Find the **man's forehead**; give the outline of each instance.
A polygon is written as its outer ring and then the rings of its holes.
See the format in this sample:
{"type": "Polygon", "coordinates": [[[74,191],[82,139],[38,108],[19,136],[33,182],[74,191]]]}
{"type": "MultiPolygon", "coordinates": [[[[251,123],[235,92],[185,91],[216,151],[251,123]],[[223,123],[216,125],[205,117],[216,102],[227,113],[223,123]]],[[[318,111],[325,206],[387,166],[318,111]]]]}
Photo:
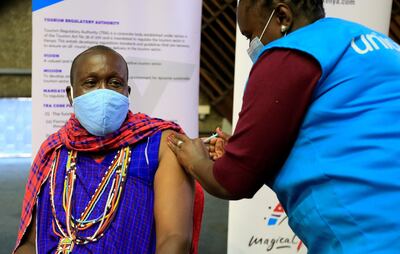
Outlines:
{"type": "Polygon", "coordinates": [[[84,52],[80,54],[76,60],[77,60],[76,63],[83,62],[89,60],[93,60],[93,58],[98,59],[105,59],[112,58],[113,61],[118,61],[124,63],[125,61],[121,55],[116,52],[112,50],[97,49],[93,49],[84,52]]]}
{"type": "Polygon", "coordinates": [[[117,52],[110,48],[103,46],[97,46],[88,49],[80,54],[73,60],[71,67],[70,76],[70,81],[72,85],[74,83],[75,75],[85,75],[85,73],[89,73],[95,71],[100,67],[105,64],[112,68],[114,71],[118,72],[126,78],[128,78],[128,66],[124,58],[117,52]]]}
{"type": "Polygon", "coordinates": [[[83,53],[78,57],[73,65],[72,70],[72,74],[81,75],[90,72],[95,72],[106,66],[109,66],[106,68],[111,68],[110,70],[118,72],[122,75],[128,75],[128,67],[126,62],[121,55],[114,51],[110,50],[90,50],[92,51],[87,51],[83,53]]]}

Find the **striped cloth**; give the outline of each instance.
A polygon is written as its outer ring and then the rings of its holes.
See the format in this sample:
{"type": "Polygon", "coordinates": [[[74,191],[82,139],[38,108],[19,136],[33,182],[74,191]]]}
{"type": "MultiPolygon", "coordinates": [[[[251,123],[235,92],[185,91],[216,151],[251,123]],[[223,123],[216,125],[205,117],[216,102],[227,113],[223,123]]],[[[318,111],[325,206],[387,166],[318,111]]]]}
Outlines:
{"type": "MultiPolygon", "coordinates": [[[[75,245],[72,252],[76,254],[97,253],[110,253],[153,254],[156,246],[154,218],[154,179],[158,166],[159,145],[161,138],[161,131],[154,135],[132,146],[131,161],[128,168],[124,191],[112,222],[101,238],[96,242],[83,245],[75,245]]],[[[103,160],[99,162],[92,158],[90,153],[78,153],[76,176],[71,211],[74,218],[79,218],[98,186],[117,152],[116,149],[106,154],[103,160]]],[[[50,181],[46,181],[43,186],[39,195],[36,209],[37,219],[37,248],[38,254],[55,253],[60,239],[53,231],[52,224],[53,219],[50,198],[50,181]]],[[[66,165],[68,157],[68,149],[61,147],[57,173],[55,177],[55,197],[63,196],[63,188],[66,171],[66,165]]],[[[102,216],[111,186],[111,180],[98,202],[92,214],[88,219],[94,219],[102,216]]],[[[54,200],[57,213],[57,217],[64,231],[66,227],[65,212],[61,198],[57,198],[54,200]]],[[[88,237],[94,234],[98,225],[76,233],[80,237],[88,237]]]]}
{"type": "MultiPolygon", "coordinates": [[[[96,152],[113,150],[132,145],[147,137],[151,136],[159,131],[169,129],[182,132],[181,128],[177,124],[159,119],[150,117],[144,114],[135,114],[129,112],[125,121],[119,130],[104,137],[93,136],[84,129],[74,115],[71,115],[65,126],[55,133],[49,136],[42,144],[32,164],[29,175],[22,207],[21,219],[15,248],[13,253],[19,245],[32,219],[32,212],[36,202],[36,198],[41,187],[49,175],[51,163],[56,155],[55,150],[63,145],[70,150],[76,150],[82,152],[96,152]]],[[[196,183],[196,192],[194,214],[193,239],[192,245],[193,249],[192,253],[197,253],[197,249],[204,203],[204,195],[200,186],[196,183]]]]}

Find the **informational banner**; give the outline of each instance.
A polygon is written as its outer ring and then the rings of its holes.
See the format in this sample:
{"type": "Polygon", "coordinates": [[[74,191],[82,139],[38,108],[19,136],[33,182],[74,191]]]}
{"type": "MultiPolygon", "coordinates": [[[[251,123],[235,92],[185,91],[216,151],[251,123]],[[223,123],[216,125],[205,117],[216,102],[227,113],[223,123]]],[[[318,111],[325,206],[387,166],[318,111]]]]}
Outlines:
{"type": "Polygon", "coordinates": [[[392,8],[392,0],[378,0],[380,1],[372,0],[324,0],[324,5],[327,17],[337,17],[341,18],[362,24],[384,34],[388,34],[389,30],[391,12],[392,8]]]}
{"type": "Polygon", "coordinates": [[[198,106],[199,64],[202,2],[198,0],[193,1],[179,0],[162,1],[156,0],[115,0],[111,1],[103,0],[33,0],[33,48],[32,73],[33,139],[32,143],[34,155],[46,137],[63,126],[73,110],[66,97],[66,87],[70,84],[69,75],[72,60],[79,53],[92,46],[101,44],[113,48],[126,59],[129,69],[129,84],[132,89],[130,99],[132,111],[145,113],[151,116],[174,121],[181,125],[189,136],[194,137],[198,135],[198,106]]]}
{"type": "MultiPolygon", "coordinates": [[[[289,228],[287,222],[287,217],[276,196],[269,188],[264,186],[251,200],[231,201],[229,205],[228,248],[228,254],[259,254],[263,253],[284,254],[307,253],[307,249],[289,228]]],[[[327,16],[343,18],[363,24],[383,33],[388,33],[392,0],[325,0],[325,8],[327,16]]],[[[237,27],[236,46],[235,80],[234,89],[234,103],[233,118],[234,126],[236,125],[241,107],[245,84],[247,80],[252,64],[246,51],[249,45],[249,43],[237,27]]]]}

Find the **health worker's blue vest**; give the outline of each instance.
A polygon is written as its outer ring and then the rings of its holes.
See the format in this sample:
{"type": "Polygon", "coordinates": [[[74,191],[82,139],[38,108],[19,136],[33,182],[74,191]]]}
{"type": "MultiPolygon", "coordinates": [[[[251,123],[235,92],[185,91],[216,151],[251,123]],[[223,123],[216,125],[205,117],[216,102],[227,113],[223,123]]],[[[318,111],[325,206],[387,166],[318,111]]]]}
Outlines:
{"type": "MultiPolygon", "coordinates": [[[[323,254],[333,254],[346,253],[353,254],[400,253],[400,46],[384,35],[357,24],[334,18],[325,18],[292,33],[265,46],[263,52],[275,48],[282,48],[298,50],[309,54],[318,61],[322,69],[322,75],[316,88],[310,106],[303,122],[296,142],[285,164],[278,175],[273,186],[289,217],[289,223],[291,227],[305,243],[310,253],[323,254]]],[[[286,75],[283,68],[278,75],[286,75]]]]}

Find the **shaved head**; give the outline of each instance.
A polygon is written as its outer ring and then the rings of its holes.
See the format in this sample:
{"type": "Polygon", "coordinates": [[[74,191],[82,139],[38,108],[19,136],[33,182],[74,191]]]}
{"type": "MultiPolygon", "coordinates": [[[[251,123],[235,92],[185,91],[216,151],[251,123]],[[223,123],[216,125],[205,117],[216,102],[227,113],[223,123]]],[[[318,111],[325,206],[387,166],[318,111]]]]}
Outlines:
{"type": "Polygon", "coordinates": [[[72,87],[74,84],[74,79],[76,71],[76,66],[80,59],[86,55],[86,54],[90,53],[99,52],[97,53],[104,52],[112,53],[116,55],[117,55],[125,62],[126,68],[127,78],[126,76],[127,81],[129,76],[128,71],[128,66],[124,58],[116,51],[109,47],[102,45],[98,45],[91,47],[82,52],[78,55],[76,56],[72,62],[71,68],[70,71],[70,83],[72,87]]]}

